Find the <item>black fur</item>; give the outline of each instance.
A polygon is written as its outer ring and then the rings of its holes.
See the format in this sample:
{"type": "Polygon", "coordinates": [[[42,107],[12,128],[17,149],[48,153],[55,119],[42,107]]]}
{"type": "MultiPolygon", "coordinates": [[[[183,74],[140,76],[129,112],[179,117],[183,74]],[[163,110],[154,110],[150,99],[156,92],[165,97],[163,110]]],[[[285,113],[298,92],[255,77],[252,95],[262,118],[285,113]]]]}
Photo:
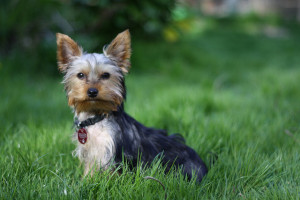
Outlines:
{"type": "Polygon", "coordinates": [[[207,167],[201,159],[193,149],[184,144],[184,139],[179,134],[167,135],[166,131],[146,127],[125,113],[122,105],[117,112],[114,112],[114,116],[121,130],[116,141],[116,153],[115,160],[118,164],[122,162],[123,155],[128,162],[134,167],[136,166],[139,158],[145,164],[151,163],[157,155],[162,155],[162,164],[166,166],[166,172],[168,172],[173,165],[177,168],[182,168],[183,173],[191,180],[193,173],[197,176],[197,181],[200,182],[205,174],[207,174],[207,167]]]}

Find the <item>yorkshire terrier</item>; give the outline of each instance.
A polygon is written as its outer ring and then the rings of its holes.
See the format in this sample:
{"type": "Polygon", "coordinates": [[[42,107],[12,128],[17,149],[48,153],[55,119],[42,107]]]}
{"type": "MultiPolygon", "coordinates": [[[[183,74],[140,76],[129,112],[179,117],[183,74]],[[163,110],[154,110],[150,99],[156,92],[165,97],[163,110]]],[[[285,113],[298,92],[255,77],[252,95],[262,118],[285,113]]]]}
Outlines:
{"type": "Polygon", "coordinates": [[[139,161],[145,165],[149,164],[157,157],[161,157],[161,161],[167,172],[174,166],[177,169],[181,169],[183,174],[190,180],[194,174],[199,183],[208,170],[205,164],[193,149],[184,144],[184,138],[178,134],[168,135],[166,131],[146,127],[128,115],[124,110],[124,102],[126,98],[125,76],[128,72],[130,67],[131,45],[130,31],[126,30],[118,34],[111,43],[103,48],[103,54],[93,53],[85,53],[80,46],[68,36],[60,33],[56,33],[57,41],[57,56],[59,69],[64,75],[63,81],[68,100],[69,106],[73,109],[76,129],[74,136],[77,146],[74,152],[75,154],[85,166],[84,174],[94,173],[97,170],[107,170],[111,166],[121,164],[124,159],[132,166],[136,167],[139,161]]]}

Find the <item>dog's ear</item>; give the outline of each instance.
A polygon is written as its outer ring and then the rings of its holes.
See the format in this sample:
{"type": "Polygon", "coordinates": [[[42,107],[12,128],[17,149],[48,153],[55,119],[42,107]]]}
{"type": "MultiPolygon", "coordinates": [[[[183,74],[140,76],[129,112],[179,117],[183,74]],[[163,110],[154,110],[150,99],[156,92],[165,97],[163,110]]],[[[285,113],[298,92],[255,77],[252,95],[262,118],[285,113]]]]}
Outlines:
{"type": "Polygon", "coordinates": [[[68,65],[73,58],[78,57],[82,55],[82,48],[78,46],[79,45],[68,36],[60,33],[57,33],[56,35],[57,49],[57,57],[59,69],[62,73],[65,73],[67,69],[68,65]]]}
{"type": "Polygon", "coordinates": [[[126,74],[129,70],[131,63],[130,65],[131,47],[131,40],[129,31],[128,29],[118,34],[112,42],[106,47],[104,47],[103,51],[105,56],[106,56],[116,63],[122,70],[126,74]]]}

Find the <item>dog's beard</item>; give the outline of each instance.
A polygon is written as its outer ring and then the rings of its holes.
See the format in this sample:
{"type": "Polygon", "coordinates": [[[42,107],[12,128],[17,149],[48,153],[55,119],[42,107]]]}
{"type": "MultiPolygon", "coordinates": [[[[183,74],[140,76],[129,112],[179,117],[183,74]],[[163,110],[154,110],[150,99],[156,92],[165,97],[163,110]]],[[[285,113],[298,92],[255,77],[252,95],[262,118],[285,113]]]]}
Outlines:
{"type": "Polygon", "coordinates": [[[121,101],[110,101],[98,99],[89,99],[87,100],[79,101],[75,101],[74,103],[74,107],[77,113],[84,112],[100,113],[105,112],[117,111],[118,107],[121,103],[121,101]]]}

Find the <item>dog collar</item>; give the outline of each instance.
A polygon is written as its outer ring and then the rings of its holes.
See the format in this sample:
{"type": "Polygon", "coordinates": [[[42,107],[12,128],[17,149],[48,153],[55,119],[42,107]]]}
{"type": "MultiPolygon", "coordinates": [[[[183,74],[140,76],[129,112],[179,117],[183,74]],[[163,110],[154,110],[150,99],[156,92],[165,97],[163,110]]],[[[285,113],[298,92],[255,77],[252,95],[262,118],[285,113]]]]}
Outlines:
{"type": "Polygon", "coordinates": [[[92,117],[80,122],[78,119],[79,118],[76,118],[74,123],[77,129],[79,129],[92,125],[97,124],[95,123],[102,121],[106,116],[107,118],[107,114],[99,114],[101,115],[96,115],[93,117],[92,117]]]}

